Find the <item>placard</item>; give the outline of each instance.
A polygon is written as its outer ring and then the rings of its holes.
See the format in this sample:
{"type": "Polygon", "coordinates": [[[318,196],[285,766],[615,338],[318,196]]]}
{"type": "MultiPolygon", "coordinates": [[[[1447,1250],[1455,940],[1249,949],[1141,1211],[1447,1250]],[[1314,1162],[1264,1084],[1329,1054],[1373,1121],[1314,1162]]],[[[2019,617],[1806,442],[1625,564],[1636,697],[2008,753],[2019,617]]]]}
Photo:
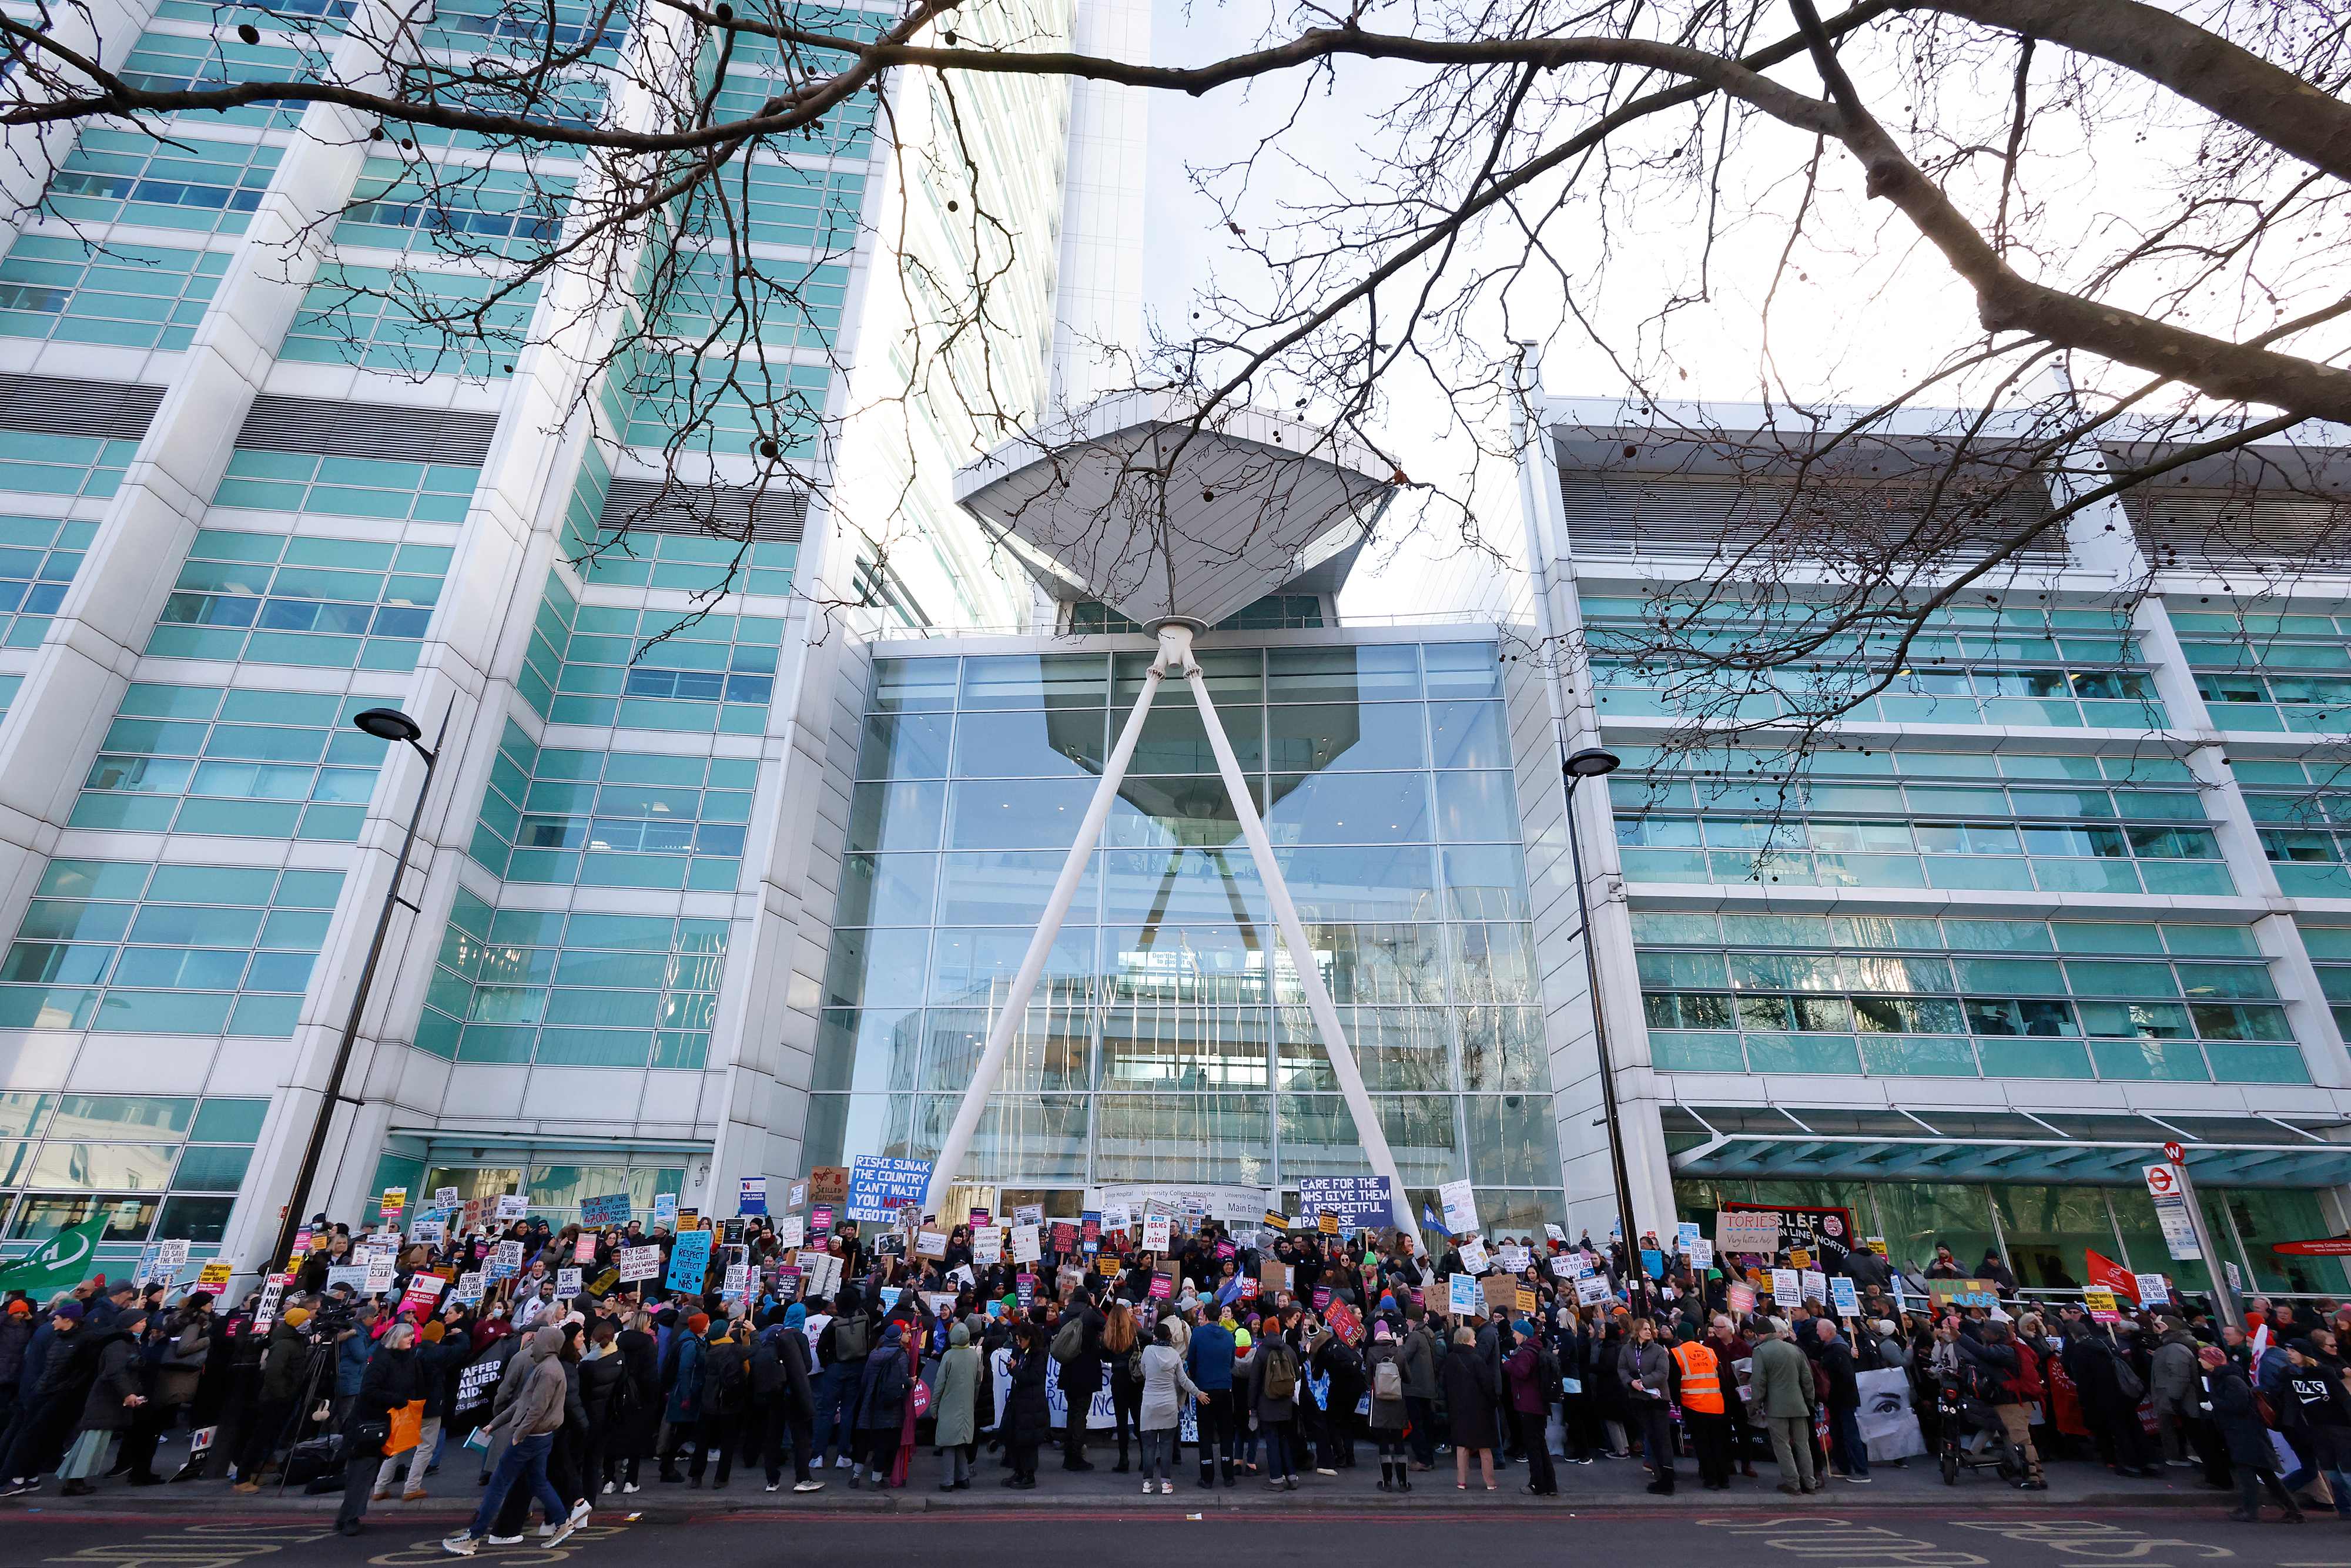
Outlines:
{"type": "Polygon", "coordinates": [[[657,1194],[653,1200],[652,1223],[653,1228],[675,1230],[679,1211],[678,1194],[657,1194]]]}
{"type": "Polygon", "coordinates": [[[2142,1272],[2137,1275],[2142,1305],[2150,1308],[2171,1304],[2168,1277],[2158,1273],[2142,1272]]]}
{"type": "Polygon", "coordinates": [[[228,1284],[233,1275],[233,1266],[228,1260],[215,1259],[205,1262],[199,1269],[196,1283],[199,1288],[209,1291],[215,1291],[228,1284]]]}
{"type": "Polygon", "coordinates": [[[1813,1260],[1809,1249],[1798,1247],[1790,1249],[1788,1260],[1789,1265],[1802,1272],[1811,1269],[1813,1260]]]}
{"type": "Polygon", "coordinates": [[[1687,1253],[1690,1265],[1694,1270],[1702,1270],[1712,1268],[1715,1263],[1714,1243],[1703,1238],[1691,1240],[1687,1249],[1687,1253]]]}
{"type": "Polygon", "coordinates": [[[1579,1278],[1576,1281],[1578,1305],[1587,1306],[1597,1304],[1609,1299],[1610,1293],[1608,1282],[1604,1276],[1596,1272],[1579,1278]]]}
{"type": "Polygon", "coordinates": [[[582,1270],[576,1267],[559,1268],[557,1274],[556,1294],[559,1299],[569,1299],[580,1294],[582,1288],[582,1270]]]}
{"type": "Polygon", "coordinates": [[[381,1215],[386,1223],[396,1223],[406,1209],[407,1189],[403,1186],[392,1186],[383,1189],[380,1203],[381,1215]]]}
{"type": "Polygon", "coordinates": [[[499,1195],[495,1201],[495,1218],[500,1223],[527,1218],[529,1207],[527,1195],[520,1194],[499,1195]]]}
{"type": "Polygon", "coordinates": [[[796,1250],[806,1244],[806,1222],[804,1217],[795,1213],[778,1218],[776,1222],[776,1232],[779,1247],[786,1250],[796,1250]]]}
{"type": "Polygon", "coordinates": [[[475,1304],[480,1301],[485,1292],[485,1276],[481,1270],[467,1270],[461,1272],[452,1292],[452,1299],[462,1303],[475,1304]]]}
{"type": "Polygon", "coordinates": [[[2115,1291],[2110,1288],[2093,1286],[2084,1290],[2085,1305],[2089,1316],[2095,1322],[2108,1323],[2119,1322],[2121,1317],[2115,1291]]]}
{"type": "Polygon", "coordinates": [[[768,1213],[767,1199],[767,1179],[765,1176],[741,1177],[738,1184],[738,1216],[764,1216],[768,1213]]]}
{"type": "Polygon", "coordinates": [[[1278,1261],[1260,1261],[1259,1274],[1260,1293],[1269,1295],[1293,1290],[1294,1266],[1278,1261]]]}
{"type": "Polygon", "coordinates": [[[847,1201],[852,1172],[847,1167],[830,1166],[811,1168],[807,1176],[807,1201],[810,1205],[827,1204],[838,1208],[847,1201]]]}
{"type": "Polygon", "coordinates": [[[446,1224],[443,1220],[420,1218],[412,1223],[409,1239],[417,1243],[438,1246],[446,1241],[446,1224]]]}
{"type": "Polygon", "coordinates": [[[1482,1299],[1489,1315],[1505,1315],[1514,1307],[1519,1282],[1510,1276],[1498,1273],[1485,1277],[1479,1282],[1482,1299]]]}
{"type": "Polygon", "coordinates": [[[1014,1213],[1014,1225],[1041,1226],[1043,1221],[1043,1209],[1041,1204],[1017,1205],[1014,1213]]]}
{"type": "Polygon", "coordinates": [[[412,1275],[400,1304],[400,1311],[413,1313],[420,1319],[429,1315],[448,1283],[438,1275],[421,1271],[412,1275]]]}
{"type": "Polygon", "coordinates": [[[1714,1246],[1724,1254],[1777,1255],[1780,1239],[1780,1219],[1776,1210],[1718,1210],[1714,1246]]]}
{"type": "Polygon", "coordinates": [[[723,1279],[722,1295],[726,1298],[740,1301],[747,1301],[749,1292],[750,1268],[747,1264],[737,1263],[726,1266],[723,1279]]]}
{"type": "Polygon", "coordinates": [[[1106,1203],[1100,1212],[1103,1228],[1107,1230],[1126,1230],[1133,1228],[1133,1216],[1131,1208],[1124,1203],[1106,1203]]]}
{"type": "Polygon", "coordinates": [[[1817,1270],[1801,1270],[1801,1286],[1803,1300],[1809,1302],[1825,1303],[1828,1298],[1827,1275],[1817,1270]]]}
{"type": "Polygon", "coordinates": [[[1041,1260],[1041,1240],[1040,1225],[1036,1223],[1022,1223],[1013,1226],[1011,1235],[1013,1258],[1016,1262],[1034,1263],[1041,1260]]]}
{"type": "Polygon", "coordinates": [[[1482,1299],[1478,1280],[1474,1275],[1456,1273],[1448,1276],[1448,1297],[1447,1309],[1450,1315],[1461,1317],[1478,1315],[1482,1299]]]}
{"type": "Polygon", "coordinates": [[[436,1208],[453,1211],[461,1206],[462,1200],[459,1189],[454,1186],[444,1186],[435,1188],[433,1195],[434,1204],[436,1208]]]}
{"type": "Polygon", "coordinates": [[[1522,1273],[1531,1266],[1531,1253],[1530,1248],[1515,1243],[1499,1247],[1496,1250],[1496,1257],[1501,1269],[1511,1273],[1522,1273]]]}
{"type": "Polygon", "coordinates": [[[1513,1309],[1517,1313],[1530,1318],[1538,1310],[1539,1299],[1536,1291],[1522,1284],[1518,1284],[1515,1289],[1513,1309]]]}
{"type": "Polygon", "coordinates": [[[1479,1229],[1472,1183],[1466,1179],[1441,1184],[1437,1189],[1445,1228],[1449,1234],[1458,1237],[1474,1234],[1479,1229]]]}
{"type": "Polygon", "coordinates": [[[1579,1251],[1569,1251],[1554,1255],[1549,1260],[1549,1267],[1554,1277],[1562,1281],[1581,1278],[1592,1271],[1589,1259],[1579,1251]]]}
{"type": "Polygon", "coordinates": [[[975,1228],[972,1232],[972,1254],[974,1263],[985,1266],[992,1266],[1001,1261],[1003,1247],[1003,1230],[992,1224],[975,1228]]]}
{"type": "Polygon", "coordinates": [[[524,1248],[520,1240],[507,1240],[497,1243],[488,1260],[486,1271],[489,1280],[517,1278],[524,1263],[524,1248]]]}
{"type": "Polygon", "coordinates": [[[1830,1299],[1834,1312],[1842,1317],[1857,1317],[1861,1312],[1854,1281],[1846,1276],[1838,1276],[1829,1281],[1830,1299]]]}
{"type": "Polygon", "coordinates": [[[1732,1283],[1726,1287],[1726,1304],[1731,1313],[1742,1318],[1756,1310],[1756,1292],[1752,1287],[1743,1283],[1732,1283]]]}
{"type": "Polygon", "coordinates": [[[946,1231],[926,1228],[917,1232],[915,1249],[917,1256],[931,1259],[944,1259],[947,1250],[949,1237],[946,1231]]]}
{"type": "Polygon", "coordinates": [[[902,1208],[911,1204],[919,1210],[928,1191],[933,1167],[932,1162],[876,1155],[856,1155],[852,1164],[846,1204],[847,1218],[856,1221],[894,1221],[902,1208]]]}
{"type": "Polygon", "coordinates": [[[365,1268],[363,1289],[365,1294],[372,1296],[387,1293],[392,1289],[396,1270],[394,1260],[371,1253],[365,1268]]]}
{"type": "Polygon", "coordinates": [[[625,1225],[631,1220],[632,1210],[629,1195],[623,1192],[583,1199],[580,1207],[580,1218],[583,1226],[594,1228],[625,1225]]]}
{"type": "Polygon", "coordinates": [[[1991,1308],[1999,1304],[1996,1282],[1988,1280],[1968,1279],[1964,1280],[1928,1280],[1925,1281],[1928,1297],[1938,1312],[1948,1306],[1991,1308]]]}
{"type": "Polygon", "coordinates": [[[1305,1214],[1333,1217],[1349,1227],[1385,1225],[1393,1218],[1394,1208],[1390,1181],[1385,1176],[1353,1176],[1301,1177],[1298,1182],[1299,1207],[1305,1214]]]}
{"type": "Polygon", "coordinates": [[[345,1286],[356,1292],[365,1292],[370,1271],[367,1266],[362,1265],[342,1265],[330,1267],[328,1271],[328,1289],[331,1290],[338,1286],[345,1286]]]}
{"type": "Polygon", "coordinates": [[[822,1241],[833,1232],[835,1218],[835,1208],[830,1205],[816,1205],[811,1207],[809,1218],[809,1234],[814,1240],[822,1241]]]}
{"type": "Polygon", "coordinates": [[[698,1294],[703,1291],[714,1239],[709,1231],[698,1229],[680,1232],[671,1254],[666,1285],[669,1290],[698,1294]]]}
{"type": "Polygon", "coordinates": [[[1171,1222],[1166,1215],[1154,1214],[1144,1217],[1142,1227],[1142,1248],[1145,1252],[1164,1253],[1168,1249],[1171,1232],[1171,1222]]]}
{"type": "Polygon", "coordinates": [[[1489,1266],[1489,1257],[1481,1240],[1474,1236],[1459,1243],[1458,1249],[1464,1269],[1473,1275],[1484,1273],[1489,1266]]]}
{"type": "Polygon", "coordinates": [[[1783,1312],[1801,1302],[1801,1280],[1797,1270],[1791,1268],[1774,1268],[1770,1271],[1771,1293],[1778,1310],[1783,1312]]]}
{"type": "Polygon", "coordinates": [[[1550,1241],[1564,1246],[1567,1239],[1563,1228],[1555,1223],[1545,1222],[1543,1228],[1546,1237],[1550,1241]]]}
{"type": "Polygon", "coordinates": [[[659,1277],[664,1270],[661,1249],[656,1245],[622,1249],[618,1255],[619,1276],[622,1282],[636,1282],[659,1277]]]}

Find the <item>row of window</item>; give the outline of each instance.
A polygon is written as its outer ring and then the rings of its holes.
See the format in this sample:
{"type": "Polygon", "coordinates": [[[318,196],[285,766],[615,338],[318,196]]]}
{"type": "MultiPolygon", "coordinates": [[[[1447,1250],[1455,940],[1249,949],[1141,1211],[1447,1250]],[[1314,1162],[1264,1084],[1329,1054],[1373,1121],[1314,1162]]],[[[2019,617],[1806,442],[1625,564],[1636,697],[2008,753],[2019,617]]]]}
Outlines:
{"type": "MultiPolygon", "coordinates": [[[[1014,1038],[999,1092],[1160,1088],[1171,1092],[1258,1091],[1330,1092],[1337,1087],[1320,1035],[1303,1008],[1128,1001],[1098,1007],[1036,1007],[1014,1038]]],[[[1340,1022],[1367,1085],[1376,1092],[1539,1092],[1550,1082],[1541,1015],[1537,1008],[1350,1007],[1339,1009],[1340,1022]]],[[[986,1009],[827,1010],[821,1022],[811,1082],[816,1091],[958,1091],[972,1080],[993,1018],[986,1009]]]]}
{"type": "Polygon", "coordinates": [[[95,535],[96,523],[24,516],[0,516],[0,647],[36,647],[46,633],[49,616],[57,610],[95,535]]]}
{"type": "Polygon", "coordinates": [[[644,753],[540,750],[509,721],[485,796],[469,853],[486,869],[510,882],[731,890],[737,883],[758,768],[756,759],[644,753]]]}
{"type": "MultiPolygon", "coordinates": [[[[1490,642],[1201,650],[1196,658],[1217,706],[1333,703],[1371,705],[1432,699],[1490,698],[1501,695],[1497,646],[1490,642]]],[[[868,714],[1074,707],[1127,708],[1139,694],[1155,656],[1147,653],[1082,653],[876,659],[865,706],[868,714]]]]}
{"type": "Polygon", "coordinates": [[[187,348],[227,267],[229,254],[122,244],[92,245],[75,238],[28,233],[20,235],[0,263],[0,336],[175,351],[187,348]]]}
{"type": "MultiPolygon", "coordinates": [[[[1037,995],[1046,1003],[1088,1003],[1134,998],[1241,1004],[1302,1001],[1293,966],[1265,924],[1236,925],[1203,915],[1165,925],[1134,920],[1099,931],[1086,925],[1066,926],[1053,944],[1037,995]]],[[[1521,922],[1310,925],[1307,931],[1329,993],[1340,1004],[1528,1006],[1540,1002],[1531,935],[1521,922]]],[[[980,1006],[1001,995],[1022,960],[1030,933],[1019,928],[844,928],[834,934],[825,985],[826,1006],[980,1006]]]]}
{"type": "Polygon", "coordinates": [[[474,1062],[699,1070],[705,1062],[729,934],[728,921],[499,909],[460,889],[413,1043],[445,1059],[474,1062]]]}
{"type": "Polygon", "coordinates": [[[765,732],[783,624],[776,618],[716,614],[691,617],[676,612],[578,604],[551,571],[519,684],[526,699],[550,722],[611,727],[749,734],[765,732]]]}
{"type": "Polygon", "coordinates": [[[486,304],[493,285],[489,279],[413,270],[399,271],[345,263],[326,265],[307,291],[279,351],[280,360],[349,365],[416,379],[444,373],[478,382],[509,377],[526,336],[540,287],[536,281],[511,290],[495,304],[486,304]]]}
{"type": "MultiPolygon", "coordinates": [[[[707,595],[725,591],[778,597],[790,594],[799,546],[779,540],[742,540],[719,535],[651,532],[633,528],[609,530],[601,522],[610,483],[610,469],[600,451],[589,448],[565,514],[562,549],[584,583],[621,587],[646,587],[707,595]]],[[[550,681],[559,658],[548,664],[550,681]]],[[[533,703],[545,715],[544,702],[533,703]]]]}
{"type": "MultiPolygon", "coordinates": [[[[199,531],[145,650],[148,655],[404,672],[413,668],[455,551],[450,547],[208,528],[199,531]]],[[[363,465],[350,459],[239,452],[235,459],[288,457],[285,472],[326,468],[340,480],[377,477],[364,469],[423,469],[423,465],[363,465]]]]}
{"type": "Polygon", "coordinates": [[[70,827],[353,842],[358,837],[388,743],[353,728],[349,720],[377,699],[303,693],[133,684],[127,689],[68,822],[70,827]]]}
{"type": "Polygon", "coordinates": [[[2299,1049],[2290,1043],[2237,1043],[2221,1039],[2072,1038],[2062,1035],[1934,1035],[1658,1030],[1650,1033],[1651,1059],[1659,1071],[1726,1073],[1798,1074],[2231,1083],[2306,1083],[2309,1072],[2299,1049]]]}
{"type": "Polygon", "coordinates": [[[313,960],[323,943],[341,884],[340,872],[58,859],[48,864],[0,969],[0,1028],[288,1037],[293,1033],[313,960]]]}
{"type": "Polygon", "coordinates": [[[1752,691],[1745,682],[1707,672],[1637,673],[1631,666],[1594,664],[1597,705],[1606,717],[1673,717],[1700,711],[1717,721],[1761,719],[1820,712],[1823,700],[1834,700],[1841,716],[1853,721],[2161,728],[2168,722],[2148,674],[2136,670],[2040,668],[1949,670],[1906,669],[1881,693],[1851,703],[1858,673],[1823,670],[1782,680],[1776,691],[1752,691]]]}

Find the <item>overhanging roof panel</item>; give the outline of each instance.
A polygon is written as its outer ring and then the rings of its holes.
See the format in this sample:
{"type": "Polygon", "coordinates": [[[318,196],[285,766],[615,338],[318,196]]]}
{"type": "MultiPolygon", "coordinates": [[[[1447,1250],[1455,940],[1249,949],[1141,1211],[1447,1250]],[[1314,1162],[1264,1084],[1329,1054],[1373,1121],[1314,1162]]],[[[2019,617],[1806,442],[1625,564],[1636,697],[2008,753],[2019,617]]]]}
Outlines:
{"type": "Polygon", "coordinates": [[[1240,410],[1196,428],[1178,402],[1165,393],[1130,393],[1101,401],[1060,423],[1009,442],[957,476],[956,497],[1019,557],[1053,598],[1099,600],[1141,624],[1184,617],[1212,624],[1359,548],[1395,492],[1385,465],[1366,448],[1257,410],[1240,410]]]}
{"type": "MultiPolygon", "coordinates": [[[[1900,1140],[1870,1137],[1770,1136],[1734,1132],[1672,1155],[1676,1175],[1691,1176],[2032,1182],[2117,1186],[2137,1185],[2145,1166],[2163,1158],[2159,1147],[2141,1144],[2049,1141],[1975,1142],[1926,1138],[1900,1140]]],[[[2286,1187],[2351,1184],[2351,1144],[2283,1143],[2293,1134],[2279,1127],[2273,1147],[2242,1142],[2190,1145],[2188,1165],[2197,1182],[2210,1186],[2286,1187]]],[[[2262,1121],[2248,1118],[2248,1131],[2260,1129],[2262,1121]]]]}

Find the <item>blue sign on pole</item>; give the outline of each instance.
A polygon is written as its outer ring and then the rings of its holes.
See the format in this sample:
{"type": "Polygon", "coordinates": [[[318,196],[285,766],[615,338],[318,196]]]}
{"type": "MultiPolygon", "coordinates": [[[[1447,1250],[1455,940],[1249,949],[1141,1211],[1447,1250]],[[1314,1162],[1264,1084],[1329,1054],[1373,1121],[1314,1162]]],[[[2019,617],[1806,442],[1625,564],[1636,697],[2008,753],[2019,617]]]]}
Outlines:
{"type": "Polygon", "coordinates": [[[666,1283],[670,1290],[698,1293],[703,1291],[711,1251],[712,1237],[708,1230],[695,1229],[680,1234],[672,1255],[666,1283]]]}
{"type": "Polygon", "coordinates": [[[924,1203],[933,1171],[932,1162],[859,1155],[852,1162],[847,1201],[847,1218],[855,1221],[893,1221],[905,1206],[914,1205],[918,1210],[924,1203]]]}
{"type": "Polygon", "coordinates": [[[761,1176],[740,1178],[738,1196],[738,1215],[747,1217],[767,1215],[767,1177],[761,1176]]]}

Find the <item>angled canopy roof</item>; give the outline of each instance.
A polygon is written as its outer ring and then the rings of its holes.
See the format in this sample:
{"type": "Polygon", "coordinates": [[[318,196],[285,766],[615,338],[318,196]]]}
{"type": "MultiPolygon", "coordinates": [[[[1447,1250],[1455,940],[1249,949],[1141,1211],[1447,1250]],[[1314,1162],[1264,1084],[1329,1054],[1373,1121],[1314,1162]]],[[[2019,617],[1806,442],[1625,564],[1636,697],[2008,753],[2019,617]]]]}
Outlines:
{"type": "Polygon", "coordinates": [[[1195,429],[1186,408],[1169,394],[1136,392],[1103,399],[1060,423],[1009,442],[957,476],[956,497],[1020,559],[1053,598],[1099,600],[1143,625],[1177,617],[1212,624],[1359,547],[1395,493],[1390,465],[1359,444],[1251,408],[1215,415],[1210,425],[1195,429]]]}

